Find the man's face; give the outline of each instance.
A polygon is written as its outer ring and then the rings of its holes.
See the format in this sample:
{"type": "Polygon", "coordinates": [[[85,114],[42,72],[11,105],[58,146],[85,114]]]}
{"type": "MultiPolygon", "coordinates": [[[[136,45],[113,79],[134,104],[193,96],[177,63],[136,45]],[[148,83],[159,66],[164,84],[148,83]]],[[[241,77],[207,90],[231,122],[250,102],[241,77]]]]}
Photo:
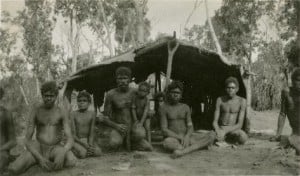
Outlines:
{"type": "Polygon", "coordinates": [[[227,84],[226,88],[226,92],[229,97],[234,97],[236,94],[238,90],[238,88],[235,83],[229,82],[231,83],[227,84]]]}
{"type": "Polygon", "coordinates": [[[161,96],[159,99],[158,97],[158,103],[160,107],[163,103],[164,101],[164,100],[163,96],[162,98],[161,96]]]}
{"type": "Polygon", "coordinates": [[[122,90],[127,90],[128,88],[128,87],[130,80],[128,76],[126,75],[117,75],[116,80],[118,88],[120,88],[122,90]]]}
{"type": "Polygon", "coordinates": [[[175,88],[175,89],[170,90],[169,94],[169,98],[172,104],[173,103],[178,103],[180,101],[182,94],[181,90],[179,88],[175,88]]]}
{"type": "Polygon", "coordinates": [[[42,96],[44,104],[46,108],[50,108],[53,107],[54,104],[57,96],[58,95],[54,92],[48,91],[49,92],[45,92],[42,96]]]}
{"type": "Polygon", "coordinates": [[[87,97],[80,97],[77,99],[77,103],[79,111],[83,111],[87,110],[90,104],[90,102],[89,102],[87,97]]]}
{"type": "Polygon", "coordinates": [[[147,96],[149,93],[149,91],[147,87],[145,86],[139,86],[138,91],[138,96],[142,98],[147,96]]]}
{"type": "Polygon", "coordinates": [[[293,81],[293,87],[296,89],[300,91],[300,75],[298,75],[293,81]]]}

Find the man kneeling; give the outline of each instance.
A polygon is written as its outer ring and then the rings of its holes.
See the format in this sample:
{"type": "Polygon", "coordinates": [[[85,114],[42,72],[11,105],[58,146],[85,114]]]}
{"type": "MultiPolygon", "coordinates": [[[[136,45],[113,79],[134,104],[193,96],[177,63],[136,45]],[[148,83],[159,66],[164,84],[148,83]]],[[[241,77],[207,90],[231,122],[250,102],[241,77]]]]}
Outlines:
{"type": "Polygon", "coordinates": [[[163,143],[164,148],[168,150],[173,152],[172,158],[179,157],[196,150],[204,148],[208,146],[214,142],[215,138],[215,132],[210,132],[205,134],[201,133],[193,133],[193,124],[192,124],[190,108],[186,104],[180,103],[180,100],[182,95],[183,87],[182,83],[177,81],[173,81],[167,88],[166,93],[166,101],[161,105],[159,110],[161,121],[161,127],[165,137],[166,137],[163,143]]]}
{"type": "Polygon", "coordinates": [[[37,163],[44,169],[48,171],[57,170],[61,169],[64,166],[73,166],[76,158],[70,150],[73,144],[73,140],[70,127],[68,118],[65,111],[55,105],[55,101],[58,93],[58,89],[55,82],[47,82],[42,85],[41,91],[43,100],[43,104],[33,108],[29,118],[29,122],[26,135],[25,144],[28,151],[22,154],[15,161],[9,165],[9,171],[15,173],[22,173],[31,166],[37,163]],[[63,127],[67,139],[65,145],[61,147],[63,127]],[[33,133],[36,128],[36,137],[37,141],[32,141],[33,133]]]}
{"type": "Polygon", "coordinates": [[[225,82],[226,90],[227,95],[218,98],[216,103],[216,107],[215,111],[214,116],[213,126],[217,134],[217,140],[222,141],[226,140],[228,142],[236,144],[244,144],[248,138],[246,133],[241,129],[245,118],[246,101],[245,99],[236,95],[238,91],[239,85],[237,79],[233,77],[228,77],[225,82]]]}
{"type": "Polygon", "coordinates": [[[96,115],[95,112],[89,111],[88,109],[90,105],[91,101],[91,97],[89,93],[84,91],[78,93],[77,99],[78,109],[78,110],[71,113],[71,117],[72,129],[74,137],[75,142],[73,147],[72,150],[77,157],[81,158],[85,158],[88,156],[100,156],[101,154],[101,150],[98,146],[94,144],[94,135],[95,119],[96,115]]]}

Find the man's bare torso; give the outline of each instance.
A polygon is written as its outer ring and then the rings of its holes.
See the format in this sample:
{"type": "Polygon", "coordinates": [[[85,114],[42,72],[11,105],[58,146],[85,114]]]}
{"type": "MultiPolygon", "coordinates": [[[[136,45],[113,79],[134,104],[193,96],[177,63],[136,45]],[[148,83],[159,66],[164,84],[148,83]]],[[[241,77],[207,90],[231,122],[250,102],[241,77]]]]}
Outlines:
{"type": "Polygon", "coordinates": [[[285,111],[289,121],[291,127],[293,131],[293,134],[300,135],[300,92],[293,91],[293,89],[289,89],[291,90],[284,90],[285,107],[285,111]]]}
{"type": "Polygon", "coordinates": [[[94,114],[95,116],[94,112],[88,111],[83,112],[75,111],[77,112],[73,112],[72,115],[74,118],[74,123],[76,132],[76,136],[79,138],[88,138],[90,131],[91,124],[93,119],[94,114]]]}
{"type": "Polygon", "coordinates": [[[53,107],[52,109],[46,109],[42,106],[39,106],[36,111],[35,118],[36,130],[37,128],[36,136],[37,140],[42,144],[49,145],[54,145],[58,144],[61,140],[62,139],[63,125],[63,118],[62,111],[61,109],[57,107],[53,107]]]}
{"type": "Polygon", "coordinates": [[[186,117],[187,119],[187,105],[180,103],[179,103],[176,105],[170,105],[166,103],[164,103],[161,107],[166,113],[168,124],[168,129],[174,132],[179,135],[183,136],[186,134],[187,130],[186,117]]]}
{"type": "Polygon", "coordinates": [[[238,96],[237,96],[232,99],[229,99],[225,97],[221,97],[220,113],[219,124],[221,126],[232,126],[236,124],[238,119],[238,117],[242,104],[242,98],[238,96]]]}
{"type": "Polygon", "coordinates": [[[114,89],[109,92],[111,100],[110,100],[112,104],[111,103],[112,109],[112,119],[117,123],[123,124],[127,124],[127,125],[131,124],[131,108],[134,94],[134,90],[132,89],[130,89],[126,92],[120,92],[116,90],[118,89],[114,89]]]}
{"type": "Polygon", "coordinates": [[[136,107],[136,111],[138,120],[141,120],[142,117],[145,109],[145,107],[147,104],[147,97],[143,98],[138,98],[137,96],[134,100],[135,105],[136,107]]]}

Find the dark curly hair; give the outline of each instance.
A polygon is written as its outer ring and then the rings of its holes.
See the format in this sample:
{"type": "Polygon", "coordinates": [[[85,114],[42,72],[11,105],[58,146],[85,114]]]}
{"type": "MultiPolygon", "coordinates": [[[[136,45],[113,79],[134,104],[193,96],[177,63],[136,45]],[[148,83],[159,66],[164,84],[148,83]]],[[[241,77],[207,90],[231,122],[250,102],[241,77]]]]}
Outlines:
{"type": "Polygon", "coordinates": [[[42,95],[47,92],[52,92],[56,94],[57,96],[58,92],[58,87],[55,81],[47,81],[49,82],[45,82],[41,87],[41,93],[42,95]]]}

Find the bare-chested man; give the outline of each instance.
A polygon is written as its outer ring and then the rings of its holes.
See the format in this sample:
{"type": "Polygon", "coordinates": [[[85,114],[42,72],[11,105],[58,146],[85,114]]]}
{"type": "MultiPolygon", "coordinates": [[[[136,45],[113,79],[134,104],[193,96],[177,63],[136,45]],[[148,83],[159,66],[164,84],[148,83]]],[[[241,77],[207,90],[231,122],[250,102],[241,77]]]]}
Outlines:
{"type": "Polygon", "coordinates": [[[73,137],[72,137],[69,119],[66,115],[66,112],[54,104],[58,94],[58,90],[57,86],[55,82],[47,82],[42,85],[41,90],[42,97],[43,99],[43,103],[33,108],[29,118],[25,142],[26,147],[28,151],[25,152],[18,157],[14,162],[9,165],[9,171],[16,173],[22,173],[31,166],[38,163],[42,168],[48,171],[58,170],[65,166],[71,166],[75,164],[75,157],[70,150],[73,144],[73,137]],[[63,128],[65,133],[66,138],[66,142],[64,146],[61,145],[63,134],[63,128]],[[36,128],[36,137],[37,141],[33,141],[32,138],[36,128]]]}
{"type": "Polygon", "coordinates": [[[163,144],[164,148],[168,150],[173,152],[172,158],[179,157],[196,150],[204,148],[212,144],[215,139],[215,133],[211,132],[203,134],[204,133],[193,133],[193,124],[192,124],[190,108],[186,104],[180,103],[181,98],[183,89],[183,84],[177,81],[173,81],[166,89],[166,101],[161,105],[159,110],[161,121],[161,128],[163,133],[165,137],[163,144]]]}
{"type": "Polygon", "coordinates": [[[150,92],[150,84],[149,84],[146,82],[141,82],[138,87],[138,89],[132,105],[132,115],[134,123],[141,127],[145,126],[144,127],[146,131],[146,138],[149,143],[151,143],[151,135],[150,122],[150,118],[148,114],[149,110],[149,100],[147,97],[147,96],[150,92]]]}
{"type": "Polygon", "coordinates": [[[281,108],[278,120],[278,124],[277,133],[275,137],[275,140],[279,141],[280,140],[285,121],[286,117],[288,117],[289,123],[292,129],[292,134],[288,139],[289,142],[292,147],[295,148],[296,152],[297,155],[300,156],[300,68],[297,68],[292,74],[291,79],[292,77],[292,87],[283,90],[281,96],[281,108]]]}
{"type": "Polygon", "coordinates": [[[131,113],[131,109],[134,95],[136,90],[129,88],[129,83],[131,79],[131,70],[126,67],[119,67],[116,71],[116,77],[117,87],[109,91],[106,96],[104,104],[104,115],[109,118],[104,118],[104,123],[111,127],[109,137],[109,144],[110,148],[119,148],[123,143],[126,138],[126,146],[127,150],[131,150],[131,141],[135,141],[134,144],[134,148],[139,148],[139,150],[150,150],[150,145],[143,140],[141,141],[137,141],[131,138],[132,118],[131,113]]]}
{"type": "Polygon", "coordinates": [[[242,129],[243,122],[244,122],[246,106],[246,100],[243,98],[236,95],[239,89],[239,84],[237,79],[233,77],[228,77],[225,82],[226,90],[227,95],[218,98],[216,103],[216,107],[215,111],[214,116],[213,126],[217,134],[217,140],[222,141],[226,140],[228,142],[236,144],[244,144],[248,137],[246,133],[242,129]]]}
{"type": "MultiPolygon", "coordinates": [[[[10,155],[9,153],[11,148],[12,149],[16,144],[16,141],[15,130],[12,117],[11,112],[4,107],[0,105],[0,173],[4,170],[7,165],[8,167],[10,155]]],[[[4,92],[3,88],[0,87],[0,100],[3,98],[4,92]]]]}
{"type": "Polygon", "coordinates": [[[96,115],[95,112],[89,111],[88,109],[90,105],[91,101],[91,96],[88,92],[84,91],[80,91],[77,97],[78,110],[73,112],[71,112],[71,117],[72,129],[74,137],[75,142],[73,146],[72,150],[77,157],[80,158],[85,158],[91,156],[100,156],[101,154],[101,150],[94,142],[94,135],[95,119],[96,115]]]}

